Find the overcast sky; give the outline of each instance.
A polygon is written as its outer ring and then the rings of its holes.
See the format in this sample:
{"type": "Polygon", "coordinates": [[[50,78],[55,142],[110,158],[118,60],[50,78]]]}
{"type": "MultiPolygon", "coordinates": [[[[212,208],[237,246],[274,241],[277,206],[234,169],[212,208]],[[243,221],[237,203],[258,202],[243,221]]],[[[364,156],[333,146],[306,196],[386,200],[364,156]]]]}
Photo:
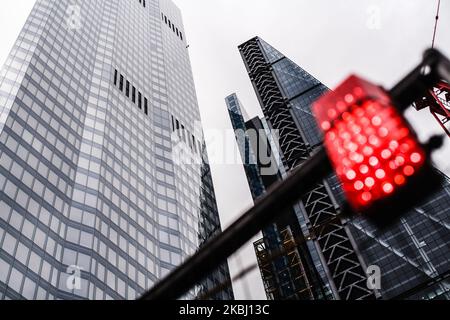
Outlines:
{"type": "MultiPolygon", "coordinates": [[[[437,1],[428,0],[232,0],[174,0],[183,12],[184,20],[203,123],[206,129],[231,129],[224,101],[226,95],[236,92],[250,116],[261,115],[261,111],[237,49],[238,45],[257,35],[263,38],[330,88],[334,87],[351,73],[356,73],[370,80],[389,88],[420,61],[423,50],[429,47],[431,43],[437,1]]],[[[237,165],[213,165],[212,168],[219,208],[223,224],[227,225],[252,204],[243,169],[237,165]]],[[[0,65],[3,63],[35,0],[3,0],[0,15],[0,65]]],[[[439,27],[435,45],[450,57],[450,36],[444,34],[444,30],[450,31],[450,0],[442,0],[439,27]]],[[[423,140],[433,132],[441,133],[440,128],[427,111],[418,112],[411,110],[408,115],[423,140]]],[[[240,283],[234,287],[238,298],[265,298],[257,271],[244,284],[240,283]]],[[[450,174],[450,139],[446,139],[446,147],[434,156],[438,167],[450,174]]],[[[254,263],[254,253],[248,246],[240,260],[231,262],[233,275],[244,265],[254,263]]]]}

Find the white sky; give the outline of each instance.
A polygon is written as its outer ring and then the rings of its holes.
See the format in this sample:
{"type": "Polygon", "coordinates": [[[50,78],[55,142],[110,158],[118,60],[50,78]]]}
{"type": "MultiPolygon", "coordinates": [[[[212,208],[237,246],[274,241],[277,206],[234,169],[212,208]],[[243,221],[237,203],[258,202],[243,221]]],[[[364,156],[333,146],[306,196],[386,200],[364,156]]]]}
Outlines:
{"type": "MultiPolygon", "coordinates": [[[[236,46],[257,35],[261,37],[332,89],[350,73],[356,73],[388,88],[392,86],[407,72],[419,62],[423,50],[430,47],[437,1],[426,0],[221,0],[173,0],[182,10],[203,122],[205,129],[230,129],[231,125],[226,110],[224,99],[226,95],[236,91],[251,117],[262,113],[236,46]],[[373,18],[378,10],[380,14],[379,28],[368,28],[378,24],[373,18]]],[[[223,224],[227,225],[252,204],[243,169],[237,165],[213,165],[212,168],[219,208],[223,224]]],[[[0,15],[0,65],[4,62],[35,0],[3,0],[0,15]]],[[[443,33],[450,30],[450,0],[442,0],[440,22],[435,45],[450,57],[450,36],[443,33]]],[[[440,128],[427,111],[411,111],[407,114],[423,139],[433,132],[441,133],[440,128]]],[[[257,272],[254,272],[245,285],[238,283],[235,287],[237,298],[265,298],[257,272]]],[[[450,139],[446,139],[446,147],[434,156],[438,166],[450,175],[450,139]]],[[[248,245],[241,255],[241,262],[244,266],[254,262],[254,253],[248,245]]],[[[230,264],[234,275],[242,267],[235,258],[230,264]]]]}

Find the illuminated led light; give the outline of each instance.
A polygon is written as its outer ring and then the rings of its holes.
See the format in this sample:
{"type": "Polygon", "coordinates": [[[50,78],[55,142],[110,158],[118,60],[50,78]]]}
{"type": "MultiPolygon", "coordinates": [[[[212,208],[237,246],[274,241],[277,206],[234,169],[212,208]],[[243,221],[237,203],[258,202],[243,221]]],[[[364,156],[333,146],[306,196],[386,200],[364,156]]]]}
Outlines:
{"type": "Polygon", "coordinates": [[[386,177],[386,174],[384,170],[382,169],[378,169],[377,171],[376,169],[375,175],[378,179],[382,179],[386,177]]]}
{"type": "Polygon", "coordinates": [[[402,139],[408,136],[410,132],[409,133],[409,129],[405,128],[403,128],[399,130],[398,135],[399,139],[402,139]]]}
{"type": "Polygon", "coordinates": [[[342,119],[347,122],[350,122],[352,118],[351,119],[351,114],[348,112],[344,112],[342,115],[342,119]]]}
{"type": "Polygon", "coordinates": [[[358,163],[362,163],[364,161],[364,157],[360,154],[356,152],[351,152],[349,156],[349,159],[354,162],[358,163]]]}
{"type": "Polygon", "coordinates": [[[356,139],[359,144],[361,145],[365,145],[367,142],[367,137],[362,135],[358,135],[356,139]]]}
{"type": "Polygon", "coordinates": [[[329,140],[333,140],[333,142],[336,138],[336,133],[331,131],[332,132],[328,132],[327,135],[327,137],[325,137],[329,140]]]}
{"type": "Polygon", "coordinates": [[[331,118],[335,118],[337,115],[337,111],[334,109],[329,109],[328,112],[328,116],[331,118]]]}
{"type": "Polygon", "coordinates": [[[359,191],[360,189],[361,191],[364,187],[364,183],[360,181],[356,181],[354,184],[354,189],[359,191]]]}
{"type": "Polygon", "coordinates": [[[331,127],[331,126],[330,122],[326,121],[325,121],[323,122],[322,123],[321,127],[324,131],[328,131],[331,127]]]}
{"type": "Polygon", "coordinates": [[[343,112],[345,109],[346,111],[347,106],[345,102],[341,101],[340,101],[336,103],[336,108],[337,106],[338,111],[343,112]]]}
{"type": "Polygon", "coordinates": [[[357,154],[355,161],[357,163],[362,163],[364,160],[364,156],[360,154],[357,154]]]}
{"type": "Polygon", "coordinates": [[[404,157],[400,155],[401,156],[397,156],[395,159],[395,164],[398,166],[403,166],[405,162],[405,158],[404,157]]]}
{"type": "Polygon", "coordinates": [[[398,142],[394,140],[389,143],[389,148],[393,151],[395,151],[399,146],[398,142]]]}
{"type": "Polygon", "coordinates": [[[356,95],[354,96],[361,97],[364,95],[364,90],[360,87],[355,87],[353,91],[353,93],[356,95]]]}
{"type": "Polygon", "coordinates": [[[359,134],[362,130],[360,126],[356,125],[352,125],[351,128],[352,132],[355,134],[359,134]]]}
{"type": "Polygon", "coordinates": [[[383,127],[382,127],[380,128],[379,128],[378,132],[379,136],[383,138],[388,136],[389,132],[387,128],[383,127]]]}
{"type": "Polygon", "coordinates": [[[409,165],[407,166],[405,166],[403,170],[403,173],[407,176],[411,176],[413,175],[415,171],[413,167],[409,165]]]}
{"type": "Polygon", "coordinates": [[[375,181],[372,177],[368,177],[367,179],[366,177],[365,184],[366,186],[370,188],[371,188],[375,185],[375,181]]]}
{"type": "Polygon", "coordinates": [[[350,104],[354,102],[354,96],[352,94],[349,94],[345,95],[345,102],[349,104],[350,104]]]}
{"type": "Polygon", "coordinates": [[[334,125],[338,132],[339,131],[341,133],[345,131],[346,131],[346,123],[345,123],[341,121],[336,121],[334,125]]]}
{"type": "Polygon", "coordinates": [[[384,149],[381,153],[382,158],[385,159],[389,159],[391,157],[392,153],[390,150],[386,149],[384,149]]]}
{"type": "Polygon", "coordinates": [[[415,163],[415,164],[419,163],[422,159],[421,155],[419,153],[415,152],[416,153],[412,153],[410,157],[411,162],[415,163]]]}
{"type": "Polygon", "coordinates": [[[406,153],[410,150],[411,147],[410,146],[408,143],[403,143],[402,145],[401,143],[400,150],[401,152],[406,153]]]}
{"type": "Polygon", "coordinates": [[[369,125],[370,125],[370,120],[366,117],[362,117],[359,122],[360,122],[360,124],[364,127],[365,127],[369,125]]]}
{"type": "Polygon", "coordinates": [[[344,144],[344,148],[352,152],[353,152],[357,151],[358,147],[359,146],[355,143],[350,141],[346,141],[344,144]]]}
{"type": "Polygon", "coordinates": [[[341,182],[346,196],[352,208],[358,211],[363,212],[385,199],[389,199],[400,189],[408,183],[412,176],[418,172],[426,162],[426,154],[405,119],[391,103],[386,93],[380,88],[356,77],[352,76],[339,87],[320,98],[313,106],[313,110],[320,126],[324,130],[325,146],[332,164],[341,182]]]}
{"type": "Polygon", "coordinates": [[[350,180],[352,180],[356,178],[356,172],[353,170],[348,170],[346,174],[347,178],[350,180]]]}
{"type": "Polygon", "coordinates": [[[404,176],[399,174],[395,176],[394,181],[397,185],[401,186],[401,185],[405,184],[406,180],[404,176]]]}
{"type": "Polygon", "coordinates": [[[351,134],[348,132],[347,131],[343,132],[340,136],[342,139],[346,140],[350,140],[351,138],[351,134]]]}
{"type": "Polygon", "coordinates": [[[342,163],[344,167],[349,167],[353,164],[352,163],[348,158],[344,157],[343,159],[342,157],[342,163]]]}
{"type": "Polygon", "coordinates": [[[369,163],[370,165],[374,167],[378,165],[379,163],[379,161],[377,157],[373,156],[371,158],[370,156],[369,163]]]}
{"type": "Polygon", "coordinates": [[[374,151],[372,147],[369,146],[365,146],[363,149],[363,154],[366,156],[370,156],[372,155],[374,151]]]}
{"type": "Polygon", "coordinates": [[[363,194],[362,192],[361,199],[365,202],[367,202],[371,200],[372,198],[372,194],[369,192],[364,192],[363,194]]]}
{"type": "Polygon", "coordinates": [[[380,143],[380,139],[376,136],[375,135],[371,135],[369,138],[369,143],[374,146],[378,147],[380,143]]]}
{"type": "Polygon", "coordinates": [[[393,192],[394,190],[394,188],[392,184],[390,183],[386,183],[382,185],[384,186],[382,187],[384,192],[387,194],[389,194],[393,192]]]}
{"type": "Polygon", "coordinates": [[[377,108],[376,104],[373,100],[372,102],[367,103],[364,109],[367,113],[370,117],[371,116],[376,112],[377,108]]]}
{"type": "Polygon", "coordinates": [[[395,161],[390,161],[389,164],[389,168],[393,170],[395,170],[399,167],[396,163],[395,161]]]}
{"type": "Polygon", "coordinates": [[[364,110],[361,108],[356,109],[354,111],[354,115],[358,118],[360,118],[364,116],[365,114],[364,110]]]}
{"type": "Polygon", "coordinates": [[[360,168],[360,172],[363,174],[367,174],[369,171],[369,167],[366,165],[361,165],[360,168]]]}
{"type": "Polygon", "coordinates": [[[371,121],[374,126],[380,126],[382,123],[382,119],[378,116],[376,116],[372,118],[372,121],[371,121]]]}

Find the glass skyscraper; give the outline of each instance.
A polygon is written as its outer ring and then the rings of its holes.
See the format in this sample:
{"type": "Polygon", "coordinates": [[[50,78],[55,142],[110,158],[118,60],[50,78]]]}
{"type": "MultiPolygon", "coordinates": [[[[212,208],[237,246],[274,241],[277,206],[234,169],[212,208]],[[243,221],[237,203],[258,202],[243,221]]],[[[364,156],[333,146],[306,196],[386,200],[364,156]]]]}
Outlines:
{"type": "MultiPolygon", "coordinates": [[[[324,284],[331,289],[332,297],[339,299],[371,299],[375,298],[388,299],[449,299],[450,289],[449,279],[450,253],[450,180],[443,175],[442,189],[424,201],[422,205],[407,213],[394,225],[387,230],[378,230],[362,217],[351,220],[335,218],[343,209],[344,196],[337,178],[333,174],[303,197],[297,209],[297,221],[292,221],[294,238],[306,243],[315,267],[324,280],[324,284]],[[379,266],[381,273],[381,288],[367,288],[368,266],[379,266]],[[295,225],[300,225],[301,233],[296,232],[295,225]]],[[[322,135],[317,126],[311,110],[312,103],[328,90],[323,84],[260,38],[254,38],[241,45],[239,49],[268,123],[271,128],[279,130],[280,150],[285,168],[289,170],[307,160],[311,151],[322,143],[322,135]]],[[[268,276],[263,276],[268,271],[261,268],[262,278],[267,278],[266,285],[276,276],[277,270],[268,276]]],[[[261,241],[268,247],[271,241],[267,234],[261,241]]],[[[254,176],[247,174],[249,181],[254,176]]],[[[313,291],[313,298],[317,298],[313,291]]]]}
{"type": "MultiPolygon", "coordinates": [[[[0,74],[0,299],[135,299],[221,229],[209,167],[206,162],[184,166],[176,160],[176,149],[181,143],[192,157],[206,157],[202,132],[194,125],[200,118],[180,10],[169,0],[96,0],[84,1],[38,0],[35,5],[0,74]]],[[[206,292],[229,278],[228,265],[223,265],[189,295],[206,292]]],[[[226,290],[212,298],[228,299],[233,297],[231,290],[226,290]]]]}
{"type": "MultiPolygon", "coordinates": [[[[323,272],[323,268],[317,267],[318,259],[316,252],[308,248],[299,225],[297,216],[300,209],[297,205],[279,214],[280,218],[272,224],[261,230],[264,238],[255,242],[254,246],[266,293],[268,300],[280,300],[295,299],[299,300],[328,299],[332,297],[330,286],[323,272]]],[[[232,94],[225,99],[232,125],[235,130],[241,156],[252,196],[255,200],[264,195],[266,191],[275,183],[283,178],[286,174],[276,141],[265,119],[255,118],[245,121],[244,117],[245,111],[236,94],[232,94]]]]}

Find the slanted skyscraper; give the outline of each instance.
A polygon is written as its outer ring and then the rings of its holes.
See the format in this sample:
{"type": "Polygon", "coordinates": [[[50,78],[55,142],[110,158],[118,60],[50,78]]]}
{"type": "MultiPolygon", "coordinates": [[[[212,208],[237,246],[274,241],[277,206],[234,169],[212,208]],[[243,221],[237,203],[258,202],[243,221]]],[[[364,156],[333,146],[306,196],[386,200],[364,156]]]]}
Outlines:
{"type": "MultiPolygon", "coordinates": [[[[442,190],[426,201],[422,206],[407,214],[395,225],[388,230],[380,231],[361,218],[349,221],[336,218],[340,211],[344,198],[338,181],[333,174],[302,198],[295,223],[301,227],[301,234],[294,233],[294,238],[306,243],[320,275],[325,273],[335,298],[345,299],[400,298],[448,298],[450,287],[448,280],[450,255],[450,182],[445,176],[442,190]],[[368,266],[379,266],[381,273],[381,287],[373,291],[367,287],[368,266]]],[[[274,48],[259,38],[254,38],[243,44],[239,48],[269,126],[279,131],[280,139],[279,143],[286,170],[290,170],[308,159],[310,153],[314,148],[322,143],[322,135],[311,112],[312,103],[329,89],[274,48]]],[[[261,240],[267,244],[271,239],[261,240]]]]}
{"type": "MultiPolygon", "coordinates": [[[[323,268],[318,267],[318,257],[307,246],[298,222],[299,207],[295,206],[286,210],[283,215],[279,214],[281,218],[262,230],[264,238],[258,241],[254,245],[267,296],[271,300],[279,300],[296,299],[300,300],[327,299],[332,298],[332,291],[323,268]],[[280,256],[275,254],[279,252],[286,252],[280,256]],[[276,255],[275,259],[270,259],[271,255],[276,255]]],[[[245,110],[236,95],[232,94],[225,99],[233,128],[235,129],[236,136],[252,196],[255,200],[262,196],[273,184],[282,179],[286,172],[279,154],[277,146],[265,120],[257,118],[245,121],[243,114],[245,110]]]]}
{"type": "MultiPolygon", "coordinates": [[[[221,228],[208,163],[183,165],[174,160],[173,153],[178,144],[184,144],[193,156],[205,153],[202,132],[193,125],[200,119],[181,14],[178,8],[169,0],[104,0],[74,1],[38,0],[33,9],[1,72],[0,89],[0,299],[56,299],[135,299],[193,252],[221,228]]],[[[229,277],[227,265],[223,265],[197,289],[206,292],[229,277]]],[[[232,290],[226,290],[212,298],[232,299],[232,290]]]]}

